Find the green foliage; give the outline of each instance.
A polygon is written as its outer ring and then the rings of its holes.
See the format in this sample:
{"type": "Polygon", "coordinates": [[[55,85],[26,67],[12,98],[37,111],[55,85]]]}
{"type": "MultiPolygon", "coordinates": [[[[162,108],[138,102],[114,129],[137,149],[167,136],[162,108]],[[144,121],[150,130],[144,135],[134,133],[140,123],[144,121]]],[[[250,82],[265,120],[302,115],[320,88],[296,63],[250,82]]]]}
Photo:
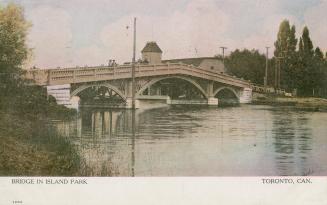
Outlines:
{"type": "Polygon", "coordinates": [[[302,37],[300,37],[299,46],[299,53],[303,53],[304,51],[304,47],[302,37]]]}
{"type": "Polygon", "coordinates": [[[321,60],[325,57],[324,56],[322,52],[319,47],[317,47],[314,52],[315,59],[316,58],[320,60],[321,60]]]}
{"type": "MultiPolygon", "coordinates": [[[[312,96],[327,97],[327,53],[324,55],[320,48],[314,48],[310,35],[309,29],[305,26],[298,42],[296,35],[296,29],[294,25],[291,26],[288,20],[283,20],[280,25],[275,46],[274,57],[267,62],[269,62],[268,77],[268,85],[275,86],[276,66],[281,65],[281,88],[291,93],[295,88],[300,96],[312,96]]],[[[254,50],[248,50],[246,49],[241,51],[237,49],[227,56],[225,60],[226,67],[229,73],[238,77],[243,78],[257,84],[263,84],[263,79],[265,71],[265,56],[254,50]]]]}
{"type": "Polygon", "coordinates": [[[280,63],[281,73],[281,87],[289,91],[291,91],[295,86],[294,76],[296,72],[296,49],[297,45],[296,30],[295,26],[290,26],[289,21],[285,20],[281,22],[277,36],[277,40],[275,43],[275,50],[274,52],[275,60],[281,62],[275,62],[279,65],[280,63]]]}
{"type": "Polygon", "coordinates": [[[313,49],[313,44],[310,38],[309,31],[310,30],[306,27],[305,26],[302,33],[303,49],[303,55],[306,57],[312,57],[314,52],[313,49]]]}
{"type": "Polygon", "coordinates": [[[16,90],[13,90],[14,87],[21,87],[24,82],[18,80],[22,71],[21,67],[25,60],[28,58],[29,50],[26,44],[26,38],[28,29],[30,25],[25,19],[22,8],[14,4],[10,4],[5,7],[0,7],[0,92],[0,97],[3,98],[16,90]]]}
{"type": "Polygon", "coordinates": [[[298,89],[298,94],[304,96],[320,96],[325,95],[323,91],[326,89],[326,61],[324,61],[323,53],[318,46],[315,50],[313,45],[308,27],[304,27],[299,42],[298,50],[296,50],[297,40],[295,36],[296,31],[294,25],[290,27],[289,21],[285,20],[281,22],[277,36],[277,40],[275,43],[275,53],[276,61],[280,60],[281,68],[281,88],[291,91],[294,89],[298,89]]]}
{"type": "Polygon", "coordinates": [[[0,176],[70,176],[79,175],[81,160],[76,151],[70,144],[67,139],[57,135],[55,128],[43,125],[47,122],[38,120],[33,121],[27,120],[18,116],[6,113],[2,113],[0,109],[0,121],[2,122],[0,125],[0,176]]]}
{"type": "Polygon", "coordinates": [[[294,25],[291,28],[288,20],[284,20],[280,25],[278,34],[277,35],[277,40],[274,45],[275,45],[275,47],[274,56],[279,57],[286,57],[293,54],[296,50],[297,40],[295,36],[296,32],[296,29],[294,25]]]}
{"type": "Polygon", "coordinates": [[[28,57],[29,53],[29,50],[26,44],[27,32],[30,26],[30,25],[25,19],[23,11],[21,7],[14,4],[10,4],[3,8],[0,7],[0,73],[18,73],[21,71],[20,67],[28,57]]]}
{"type": "Polygon", "coordinates": [[[226,57],[225,61],[226,67],[228,71],[231,75],[234,75],[240,78],[243,78],[257,84],[263,84],[263,78],[265,71],[265,65],[266,59],[265,55],[260,54],[257,50],[249,50],[245,49],[241,51],[237,49],[237,50],[233,51],[230,55],[226,57]]]}
{"type": "Polygon", "coordinates": [[[53,98],[48,98],[45,88],[38,86],[32,86],[33,83],[27,80],[20,78],[20,74],[23,72],[21,67],[28,57],[30,50],[26,44],[26,38],[30,24],[26,20],[24,16],[23,10],[21,7],[14,4],[9,4],[5,7],[0,9],[0,98],[0,109],[15,113],[24,116],[29,116],[33,118],[37,118],[40,116],[54,116],[58,112],[60,116],[63,113],[68,113],[73,112],[61,106],[57,105],[53,98]]]}
{"type": "Polygon", "coordinates": [[[77,111],[56,104],[55,98],[48,97],[44,87],[33,85],[33,82],[21,78],[23,64],[28,58],[30,51],[26,43],[27,32],[30,25],[25,19],[22,8],[14,4],[10,4],[2,9],[0,6],[0,123],[0,175],[72,175],[78,172],[79,160],[77,153],[66,140],[56,135],[55,131],[49,132],[49,126],[44,126],[50,118],[69,117],[77,111]],[[37,129],[36,126],[42,126],[37,129]]]}
{"type": "Polygon", "coordinates": [[[298,88],[300,95],[305,96],[320,96],[325,95],[323,92],[326,88],[325,84],[326,80],[325,70],[327,65],[323,58],[323,54],[319,47],[314,49],[313,45],[308,28],[304,27],[300,40],[299,49],[297,56],[297,62],[296,79],[295,77],[296,83],[296,88],[298,88]]]}

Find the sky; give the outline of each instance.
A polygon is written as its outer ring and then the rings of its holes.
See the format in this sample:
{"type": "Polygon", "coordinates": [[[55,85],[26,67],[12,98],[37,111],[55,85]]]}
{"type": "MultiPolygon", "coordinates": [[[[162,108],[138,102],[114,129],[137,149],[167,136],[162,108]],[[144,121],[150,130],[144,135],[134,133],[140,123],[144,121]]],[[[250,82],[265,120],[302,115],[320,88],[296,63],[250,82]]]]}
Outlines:
{"type": "Polygon", "coordinates": [[[327,51],[327,20],[326,16],[327,6],[327,0],[9,0],[0,0],[0,5],[4,5],[10,2],[18,3],[24,7],[26,19],[32,23],[28,38],[28,44],[33,50],[33,55],[27,65],[43,68],[50,68],[107,64],[109,59],[114,59],[119,63],[130,61],[132,57],[133,31],[133,18],[137,17],[137,58],[142,57],[140,52],[147,41],[156,41],[163,52],[163,59],[212,56],[223,53],[219,47],[224,46],[228,47],[227,54],[237,48],[257,49],[263,53],[266,46],[270,46],[270,56],[273,52],[273,44],[276,40],[279,24],[283,19],[287,19],[296,26],[298,38],[305,24],[309,28],[311,37],[315,46],[319,46],[323,51],[327,51]]]}

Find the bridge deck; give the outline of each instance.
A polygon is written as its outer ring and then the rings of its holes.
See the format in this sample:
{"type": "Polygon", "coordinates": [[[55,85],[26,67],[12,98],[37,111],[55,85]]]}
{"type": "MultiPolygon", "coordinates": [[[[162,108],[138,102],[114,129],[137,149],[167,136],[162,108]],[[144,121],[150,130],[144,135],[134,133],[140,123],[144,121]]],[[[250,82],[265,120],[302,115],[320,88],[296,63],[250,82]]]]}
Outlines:
{"type": "MultiPolygon", "coordinates": [[[[131,65],[123,65],[121,66],[112,67],[104,66],[77,68],[50,69],[46,70],[33,70],[29,71],[27,77],[36,80],[36,83],[42,85],[57,85],[88,82],[101,81],[123,79],[131,78],[131,65]]],[[[190,76],[213,81],[235,86],[244,88],[245,87],[251,87],[250,82],[225,74],[221,74],[190,65],[185,64],[181,63],[175,63],[171,64],[143,65],[136,65],[136,78],[145,77],[157,76],[174,75],[183,75],[190,76]]]]}

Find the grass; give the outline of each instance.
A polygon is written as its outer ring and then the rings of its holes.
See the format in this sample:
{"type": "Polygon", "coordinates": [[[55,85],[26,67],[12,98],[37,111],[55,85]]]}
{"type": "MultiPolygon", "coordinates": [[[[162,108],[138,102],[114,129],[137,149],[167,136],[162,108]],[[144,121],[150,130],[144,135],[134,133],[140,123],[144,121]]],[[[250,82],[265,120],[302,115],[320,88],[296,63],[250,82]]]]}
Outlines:
{"type": "Polygon", "coordinates": [[[29,120],[23,117],[6,113],[0,113],[0,176],[77,176],[83,174],[80,172],[81,160],[73,146],[64,138],[58,136],[54,128],[48,126],[44,126],[45,122],[40,120],[34,121],[29,120]]]}

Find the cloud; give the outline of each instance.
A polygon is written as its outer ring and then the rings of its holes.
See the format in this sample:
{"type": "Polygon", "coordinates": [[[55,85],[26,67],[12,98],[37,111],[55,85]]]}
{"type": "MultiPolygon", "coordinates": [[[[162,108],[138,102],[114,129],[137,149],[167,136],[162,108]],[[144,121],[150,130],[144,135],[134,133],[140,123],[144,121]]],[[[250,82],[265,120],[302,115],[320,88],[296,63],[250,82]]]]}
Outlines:
{"type": "Polygon", "coordinates": [[[105,46],[110,50],[110,54],[116,57],[117,60],[124,61],[131,59],[132,53],[132,24],[133,16],[137,16],[137,35],[138,51],[140,51],[147,41],[156,40],[164,52],[164,58],[190,57],[196,55],[214,55],[218,49],[218,42],[222,39],[230,24],[227,14],[220,10],[216,4],[212,1],[192,1],[188,5],[184,10],[172,12],[170,15],[162,16],[153,16],[138,14],[126,16],[113,23],[106,25],[100,33],[100,37],[105,46]]]}
{"type": "Polygon", "coordinates": [[[29,35],[29,46],[33,49],[33,53],[34,63],[37,63],[38,66],[44,67],[63,66],[69,63],[71,53],[69,48],[71,48],[71,44],[73,36],[71,28],[71,17],[65,10],[61,9],[44,6],[42,6],[34,9],[27,13],[27,18],[32,22],[33,26],[29,35]]]}
{"type": "Polygon", "coordinates": [[[74,51],[70,66],[83,66],[87,65],[90,66],[94,66],[104,64],[106,64],[110,58],[110,57],[107,53],[106,49],[102,49],[99,47],[95,45],[90,45],[92,46],[88,46],[77,49],[74,51]]]}
{"type": "Polygon", "coordinates": [[[246,48],[250,49],[254,48],[257,49],[263,53],[264,51],[265,53],[265,47],[268,46],[272,48],[273,50],[274,44],[275,40],[276,41],[280,23],[285,19],[289,20],[291,27],[293,24],[297,28],[299,28],[300,23],[296,18],[296,17],[289,15],[272,15],[267,18],[266,18],[261,27],[261,29],[244,40],[243,43],[240,43],[239,48],[246,48]]]}
{"type": "Polygon", "coordinates": [[[315,45],[319,44],[323,49],[327,48],[327,41],[325,37],[327,24],[326,19],[322,18],[327,10],[326,1],[321,1],[319,6],[305,5],[309,8],[301,7],[302,11],[306,9],[304,16],[296,16],[296,12],[288,12],[285,8],[291,9],[292,4],[279,0],[258,0],[254,1],[232,0],[228,1],[222,0],[182,0],[170,1],[160,0],[156,1],[142,0],[136,2],[125,0],[96,0],[91,5],[89,0],[55,1],[46,0],[41,4],[34,4],[27,13],[27,17],[32,21],[33,25],[30,36],[30,45],[35,48],[34,53],[34,62],[37,66],[44,67],[97,65],[104,64],[110,59],[115,59],[120,63],[130,61],[132,57],[133,23],[133,18],[137,16],[137,58],[141,57],[140,52],[147,41],[157,41],[163,52],[163,59],[190,57],[211,56],[221,53],[220,46],[228,46],[227,53],[237,48],[259,49],[263,53],[266,45],[272,47],[277,35],[279,24],[284,19],[289,19],[291,24],[296,24],[298,34],[303,26],[302,17],[309,28],[315,45]]]}
{"type": "Polygon", "coordinates": [[[308,26],[310,33],[311,38],[314,44],[314,46],[318,46],[324,50],[325,52],[327,49],[327,37],[326,39],[327,31],[327,19],[325,18],[327,9],[327,0],[324,0],[318,5],[307,10],[305,14],[304,13],[305,24],[308,26]]]}

